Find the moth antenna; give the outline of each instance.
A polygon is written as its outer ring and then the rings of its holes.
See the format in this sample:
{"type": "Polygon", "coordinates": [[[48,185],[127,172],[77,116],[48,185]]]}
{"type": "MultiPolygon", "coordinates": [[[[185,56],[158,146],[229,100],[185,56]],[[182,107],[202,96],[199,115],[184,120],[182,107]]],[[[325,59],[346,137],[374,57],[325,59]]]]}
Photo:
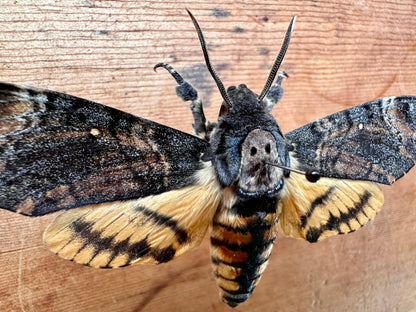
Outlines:
{"type": "Polygon", "coordinates": [[[296,19],[296,15],[295,15],[290,22],[283,41],[282,45],[278,54],[271,69],[265,85],[258,98],[258,103],[262,102],[262,101],[269,91],[270,88],[274,80],[280,66],[282,62],[289,45],[292,33],[293,33],[294,26],[296,19]]]}
{"type": "Polygon", "coordinates": [[[297,173],[305,175],[306,179],[310,182],[312,182],[314,183],[318,181],[321,177],[321,176],[320,172],[315,169],[311,169],[305,172],[297,169],[288,167],[275,163],[263,162],[266,164],[270,165],[283,169],[297,173]]]}
{"type": "Polygon", "coordinates": [[[227,93],[223,84],[214,68],[212,66],[209,57],[204,37],[199,25],[195,18],[192,14],[187,8],[186,10],[191,18],[198,35],[207,68],[215,82],[219,90],[221,95],[228,107],[229,108],[233,107],[232,106],[232,102],[227,93]]]}

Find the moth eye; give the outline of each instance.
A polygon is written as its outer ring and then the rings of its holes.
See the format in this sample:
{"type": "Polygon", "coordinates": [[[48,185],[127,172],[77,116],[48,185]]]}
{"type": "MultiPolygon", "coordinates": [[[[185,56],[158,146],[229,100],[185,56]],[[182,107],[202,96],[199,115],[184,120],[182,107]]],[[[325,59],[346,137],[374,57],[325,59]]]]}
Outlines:
{"type": "Polygon", "coordinates": [[[270,142],[269,144],[268,142],[265,148],[266,153],[269,154],[270,154],[271,150],[270,142]]]}
{"type": "Polygon", "coordinates": [[[229,109],[225,105],[221,105],[220,112],[220,114],[218,115],[222,116],[228,114],[229,109]]]}
{"type": "Polygon", "coordinates": [[[252,147],[250,151],[250,155],[253,156],[257,153],[257,151],[256,147],[252,147]]]}

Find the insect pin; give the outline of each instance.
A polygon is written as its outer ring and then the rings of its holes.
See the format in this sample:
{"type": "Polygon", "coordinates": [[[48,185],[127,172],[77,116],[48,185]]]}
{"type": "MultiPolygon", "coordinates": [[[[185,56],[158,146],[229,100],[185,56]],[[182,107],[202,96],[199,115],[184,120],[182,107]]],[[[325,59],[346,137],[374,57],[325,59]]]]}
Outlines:
{"type": "Polygon", "coordinates": [[[4,83],[0,84],[0,208],[31,216],[39,216],[63,210],[45,231],[44,240],[49,249],[61,257],[92,267],[115,268],[137,263],[161,263],[169,261],[198,246],[210,226],[211,258],[215,277],[223,301],[234,307],[248,299],[261,278],[270,257],[279,222],[285,235],[314,242],[333,235],[355,231],[371,219],[383,205],[383,195],[376,183],[391,184],[412,168],[416,159],[415,136],[416,123],[415,114],[416,96],[396,96],[382,98],[330,115],[283,135],[270,111],[283,95],[281,84],[286,73],[277,71],[288,48],[296,17],[291,20],[280,50],[262,91],[257,95],[243,84],[226,89],[211,64],[202,31],[192,14],[188,11],[198,35],[207,67],[216,83],[223,99],[217,123],[205,119],[202,102],[197,92],[179,73],[166,63],[158,63],[155,68],[165,68],[177,82],[176,92],[184,101],[190,101],[196,137],[162,125],[97,103],[53,91],[4,83]]]}

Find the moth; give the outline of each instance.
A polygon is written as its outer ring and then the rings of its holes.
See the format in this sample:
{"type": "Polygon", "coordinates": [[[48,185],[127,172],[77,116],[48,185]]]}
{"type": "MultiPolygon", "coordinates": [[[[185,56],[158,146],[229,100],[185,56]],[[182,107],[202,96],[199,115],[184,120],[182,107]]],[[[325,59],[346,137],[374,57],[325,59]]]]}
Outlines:
{"type": "Polygon", "coordinates": [[[280,50],[262,92],[258,96],[243,84],[226,89],[210,62],[203,34],[195,18],[188,11],[198,35],[207,67],[216,83],[223,99],[217,123],[205,119],[202,102],[195,89],[168,64],[159,62],[154,68],[165,68],[177,82],[176,93],[185,101],[189,101],[194,120],[195,136],[83,99],[52,91],[3,83],[0,87],[0,208],[31,216],[39,216],[63,210],[45,231],[44,240],[49,249],[61,257],[92,267],[113,268],[138,263],[161,263],[169,261],[198,246],[210,226],[211,258],[215,277],[223,301],[233,307],[247,300],[257,285],[267,265],[277,233],[279,223],[285,235],[314,242],[330,236],[355,231],[373,218],[383,205],[383,195],[376,183],[391,184],[411,169],[416,159],[416,96],[385,97],[327,116],[284,135],[270,112],[283,95],[282,80],[286,74],[278,71],[289,44],[296,17],[291,20],[280,50]]]}

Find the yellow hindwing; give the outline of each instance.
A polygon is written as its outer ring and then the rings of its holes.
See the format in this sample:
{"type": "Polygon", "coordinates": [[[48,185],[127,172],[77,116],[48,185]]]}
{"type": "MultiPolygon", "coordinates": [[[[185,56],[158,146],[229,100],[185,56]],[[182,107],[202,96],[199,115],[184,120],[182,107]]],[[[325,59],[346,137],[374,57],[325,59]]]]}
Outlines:
{"type": "Polygon", "coordinates": [[[199,245],[204,236],[218,205],[221,193],[211,166],[207,166],[198,173],[198,183],[180,189],[138,199],[90,205],[66,211],[59,215],[44,233],[44,242],[51,250],[63,258],[94,267],[117,267],[137,263],[159,263],[168,261],[199,245]]]}
{"type": "Polygon", "coordinates": [[[322,178],[318,182],[314,183],[307,181],[304,175],[298,174],[292,172],[289,178],[285,181],[286,185],[285,191],[279,204],[280,213],[280,223],[284,233],[289,236],[298,238],[302,238],[312,242],[334,235],[348,233],[356,230],[368,222],[382,207],[384,200],[383,194],[377,184],[372,182],[322,178]]]}

